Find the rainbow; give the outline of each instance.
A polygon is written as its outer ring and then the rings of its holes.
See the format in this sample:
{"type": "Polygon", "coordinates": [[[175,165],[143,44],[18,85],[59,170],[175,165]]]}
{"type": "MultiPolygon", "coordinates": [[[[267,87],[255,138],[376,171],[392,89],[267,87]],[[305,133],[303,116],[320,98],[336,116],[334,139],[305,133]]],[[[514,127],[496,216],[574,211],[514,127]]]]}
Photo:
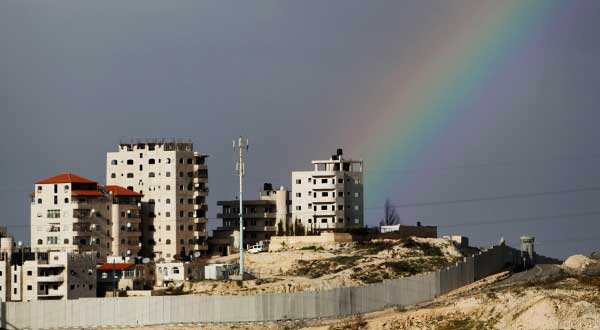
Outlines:
{"type": "Polygon", "coordinates": [[[550,0],[511,0],[484,2],[464,13],[464,22],[458,22],[456,31],[442,31],[437,43],[419,60],[419,65],[410,70],[413,74],[405,77],[393,72],[380,82],[384,92],[374,96],[383,100],[376,103],[382,107],[371,108],[367,126],[361,136],[370,136],[358,143],[357,151],[361,152],[366,164],[365,190],[365,207],[380,207],[385,198],[392,195],[395,186],[406,184],[409,178],[397,175],[387,176],[391,172],[399,172],[419,166],[419,157],[449,124],[456,120],[466,120],[463,110],[467,104],[477,99],[482,89],[492,82],[495,75],[511,60],[526,52],[528,41],[545,22],[549,21],[561,2],[550,0]]]}

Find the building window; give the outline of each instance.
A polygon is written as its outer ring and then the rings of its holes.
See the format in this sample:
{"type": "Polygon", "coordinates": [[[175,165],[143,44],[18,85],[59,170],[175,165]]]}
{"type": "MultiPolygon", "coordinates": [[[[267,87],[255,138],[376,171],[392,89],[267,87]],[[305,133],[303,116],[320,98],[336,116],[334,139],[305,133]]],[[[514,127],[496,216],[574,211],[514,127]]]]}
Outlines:
{"type": "Polygon", "coordinates": [[[166,240],[166,245],[170,245],[171,244],[171,240],[169,239],[166,240]]]}
{"type": "Polygon", "coordinates": [[[27,285],[27,290],[30,291],[32,290],[32,285],[27,285]]]}
{"type": "Polygon", "coordinates": [[[296,193],[296,197],[301,197],[301,193],[296,193]]]}
{"type": "Polygon", "coordinates": [[[150,178],[154,178],[155,177],[155,173],[154,172],[150,172],[149,175],[150,178]]]}
{"type": "Polygon", "coordinates": [[[167,225],[166,228],[167,231],[170,231],[171,230],[171,226],[169,225],[167,225]]]}
{"type": "Polygon", "coordinates": [[[168,218],[170,218],[170,214],[171,216],[170,212],[165,212],[165,216],[168,218]]]}
{"type": "Polygon", "coordinates": [[[173,267],[172,269],[172,273],[175,274],[179,274],[179,268],[177,267],[173,267]]]}
{"type": "Polygon", "coordinates": [[[42,239],[38,239],[37,243],[38,245],[42,245],[43,244],[43,240],[42,239]]]}
{"type": "Polygon", "coordinates": [[[155,159],[151,158],[148,160],[149,165],[150,164],[155,164],[155,159]]]}
{"type": "Polygon", "coordinates": [[[166,177],[170,177],[171,176],[171,172],[167,171],[165,174],[166,177]]]}
{"type": "Polygon", "coordinates": [[[297,179],[296,182],[296,184],[301,184],[301,180],[299,179],[297,179]]]}
{"type": "Polygon", "coordinates": [[[343,191],[339,191],[338,194],[339,197],[343,197],[344,196],[344,192],[343,191]]]}
{"type": "Polygon", "coordinates": [[[111,165],[117,165],[118,164],[117,160],[111,160],[111,165]]]}
{"type": "Polygon", "coordinates": [[[357,218],[355,219],[354,220],[355,224],[359,224],[359,219],[357,218]]]}
{"type": "Polygon", "coordinates": [[[56,209],[49,209],[51,210],[47,210],[47,218],[60,218],[60,210],[56,209]]]}
{"type": "Polygon", "coordinates": [[[75,290],[75,285],[71,284],[73,285],[70,285],[70,290],[75,290]]]}
{"type": "Polygon", "coordinates": [[[170,158],[166,158],[166,163],[169,164],[171,163],[171,159],[170,158]]]}
{"type": "Polygon", "coordinates": [[[134,174],[132,173],[127,173],[127,178],[134,178],[134,174]]]}
{"type": "Polygon", "coordinates": [[[355,211],[358,211],[360,209],[359,205],[355,205],[354,208],[355,211]]]}
{"type": "Polygon", "coordinates": [[[322,197],[328,197],[328,192],[322,192],[322,197]]]}
{"type": "Polygon", "coordinates": [[[354,197],[357,198],[361,195],[360,194],[359,192],[355,192],[354,197]]]}
{"type": "Polygon", "coordinates": [[[64,244],[69,244],[69,239],[67,238],[64,239],[64,244]]]}
{"type": "Polygon", "coordinates": [[[64,203],[69,203],[69,198],[64,198],[64,203]]]}
{"type": "Polygon", "coordinates": [[[171,189],[170,185],[166,185],[165,188],[167,191],[170,191],[171,189]]]}
{"type": "Polygon", "coordinates": [[[51,237],[47,237],[47,244],[58,244],[58,237],[54,236],[49,236],[51,237]]]}
{"type": "Polygon", "coordinates": [[[54,199],[54,203],[55,205],[58,204],[58,198],[55,194],[54,199]]]}
{"type": "Polygon", "coordinates": [[[27,271],[27,276],[32,276],[32,271],[27,271]]]}
{"type": "Polygon", "coordinates": [[[131,159],[128,159],[127,161],[127,165],[133,165],[134,163],[135,162],[131,159]]]}
{"type": "Polygon", "coordinates": [[[40,197],[37,201],[37,204],[42,204],[42,200],[40,197]]]}
{"type": "Polygon", "coordinates": [[[179,164],[183,164],[184,163],[184,159],[182,158],[179,159],[179,164]]]}
{"type": "Polygon", "coordinates": [[[342,184],[344,180],[342,179],[338,179],[338,184],[342,184]]]}
{"type": "Polygon", "coordinates": [[[116,173],[111,173],[111,178],[114,179],[116,178],[116,173]]]}
{"type": "Polygon", "coordinates": [[[328,180],[326,179],[321,179],[321,183],[326,184],[328,180]]]}
{"type": "Polygon", "coordinates": [[[321,208],[321,210],[327,210],[327,206],[326,205],[322,205],[321,208]]]}
{"type": "Polygon", "coordinates": [[[301,206],[296,206],[296,210],[299,211],[301,210],[301,206]]]}
{"type": "Polygon", "coordinates": [[[172,201],[168,198],[165,200],[166,204],[170,204],[171,202],[172,201]]]}
{"type": "Polygon", "coordinates": [[[321,223],[327,223],[327,218],[322,218],[321,221],[321,223]]]}
{"type": "Polygon", "coordinates": [[[341,210],[339,211],[343,210],[344,206],[343,208],[343,205],[338,205],[338,210],[341,210]]]}
{"type": "Polygon", "coordinates": [[[37,191],[40,192],[42,191],[43,187],[40,185],[37,186],[37,191]]]}
{"type": "Polygon", "coordinates": [[[143,158],[143,153],[139,153],[139,158],[143,158]]]}

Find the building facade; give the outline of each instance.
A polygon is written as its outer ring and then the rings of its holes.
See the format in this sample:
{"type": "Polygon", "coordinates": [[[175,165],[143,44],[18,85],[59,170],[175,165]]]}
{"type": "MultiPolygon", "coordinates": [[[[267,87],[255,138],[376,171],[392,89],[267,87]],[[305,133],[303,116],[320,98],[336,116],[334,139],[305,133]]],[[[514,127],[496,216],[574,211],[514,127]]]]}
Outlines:
{"type": "Polygon", "coordinates": [[[208,194],[208,170],[206,162],[207,155],[193,151],[193,143],[173,142],[153,140],[148,140],[137,143],[120,143],[118,151],[107,153],[106,177],[107,185],[119,185],[144,195],[141,200],[142,255],[160,260],[170,261],[194,254],[206,254],[207,248],[206,213],[207,209],[206,198],[208,194]]]}
{"type": "MultiPolygon", "coordinates": [[[[244,243],[245,247],[255,244],[263,240],[269,240],[271,236],[278,234],[278,233],[285,234],[290,219],[289,206],[291,203],[289,199],[289,192],[282,187],[278,190],[274,190],[271,184],[266,183],[257,200],[243,200],[244,232],[244,243]]],[[[211,252],[214,254],[226,255],[239,250],[239,200],[229,200],[216,203],[223,208],[216,216],[222,220],[222,225],[213,231],[213,236],[209,241],[211,252]]]]}
{"type": "Polygon", "coordinates": [[[83,253],[75,253],[54,251],[50,252],[33,252],[28,248],[17,249],[12,253],[1,253],[0,258],[0,298],[3,302],[10,301],[55,300],[61,300],[96,297],[96,256],[95,252],[83,253]]]}
{"type": "Polygon", "coordinates": [[[142,246],[141,219],[141,201],[142,195],[134,191],[115,185],[108,185],[103,188],[110,196],[112,205],[111,209],[112,231],[112,256],[131,257],[139,257],[142,246]]]}
{"type": "Polygon", "coordinates": [[[70,173],[62,173],[52,177],[35,182],[35,189],[31,201],[31,243],[33,252],[49,252],[60,251],[81,253],[86,252],[95,252],[98,260],[105,260],[112,252],[111,218],[112,214],[112,203],[110,197],[102,191],[95,181],[70,173]]]}
{"type": "Polygon", "coordinates": [[[362,227],[364,223],[363,196],[363,188],[364,162],[344,158],[342,149],[338,149],[336,154],[328,160],[313,160],[313,171],[292,171],[292,224],[296,235],[308,232],[331,231],[362,227]]]}

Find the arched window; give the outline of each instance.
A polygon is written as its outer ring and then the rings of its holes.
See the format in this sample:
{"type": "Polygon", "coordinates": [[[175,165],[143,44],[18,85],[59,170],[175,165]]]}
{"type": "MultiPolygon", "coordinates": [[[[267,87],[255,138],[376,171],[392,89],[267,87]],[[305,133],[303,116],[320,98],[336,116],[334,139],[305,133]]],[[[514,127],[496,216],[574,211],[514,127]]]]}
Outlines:
{"type": "Polygon", "coordinates": [[[150,172],[149,175],[150,178],[154,178],[155,177],[155,173],[154,172],[150,172]]]}
{"type": "Polygon", "coordinates": [[[180,164],[183,164],[184,163],[184,159],[182,158],[180,158],[179,161],[180,164]]]}
{"type": "Polygon", "coordinates": [[[151,158],[148,160],[149,164],[155,164],[155,159],[153,158],[151,158]]]}
{"type": "Polygon", "coordinates": [[[173,274],[179,274],[179,268],[177,267],[173,267],[172,270],[173,274]]]}
{"type": "Polygon", "coordinates": [[[42,239],[38,239],[37,243],[38,245],[42,245],[43,244],[43,240],[42,239]]]}
{"type": "Polygon", "coordinates": [[[171,163],[171,159],[170,158],[166,158],[166,163],[169,164],[171,163]]]}
{"type": "Polygon", "coordinates": [[[133,165],[134,163],[133,159],[128,159],[127,161],[127,165],[133,165]]]}

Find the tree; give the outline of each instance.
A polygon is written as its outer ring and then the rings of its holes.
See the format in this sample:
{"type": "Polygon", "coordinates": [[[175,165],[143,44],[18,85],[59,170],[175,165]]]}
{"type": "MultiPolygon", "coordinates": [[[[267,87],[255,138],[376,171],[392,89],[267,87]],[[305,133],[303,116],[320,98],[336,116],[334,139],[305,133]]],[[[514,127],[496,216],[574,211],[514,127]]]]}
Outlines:
{"type": "Polygon", "coordinates": [[[401,224],[401,220],[399,215],[396,212],[396,210],[392,202],[388,199],[387,198],[385,203],[384,210],[384,218],[380,220],[380,225],[394,225],[401,224]]]}

